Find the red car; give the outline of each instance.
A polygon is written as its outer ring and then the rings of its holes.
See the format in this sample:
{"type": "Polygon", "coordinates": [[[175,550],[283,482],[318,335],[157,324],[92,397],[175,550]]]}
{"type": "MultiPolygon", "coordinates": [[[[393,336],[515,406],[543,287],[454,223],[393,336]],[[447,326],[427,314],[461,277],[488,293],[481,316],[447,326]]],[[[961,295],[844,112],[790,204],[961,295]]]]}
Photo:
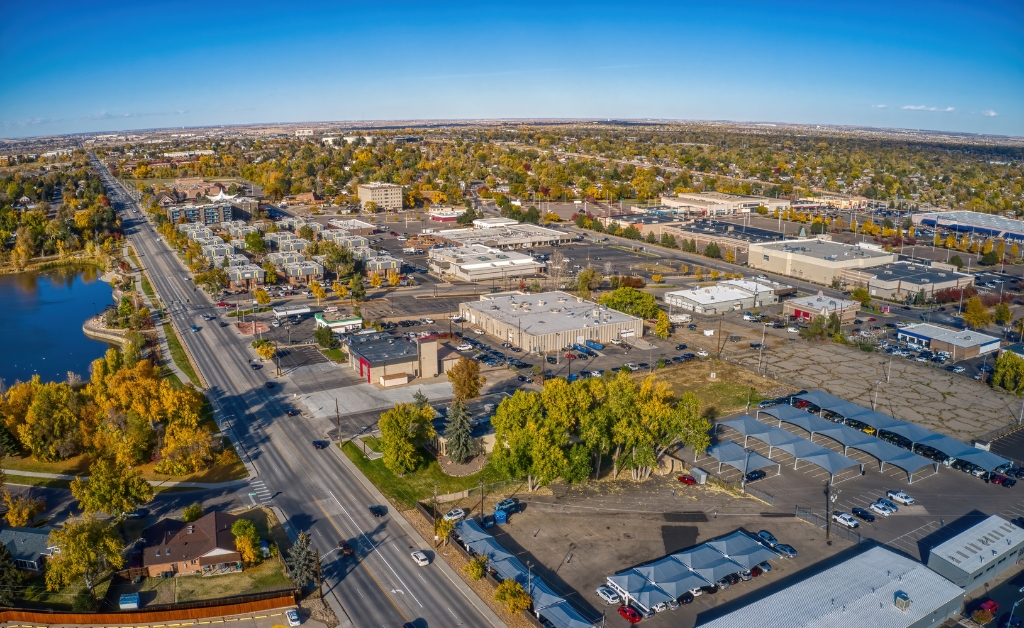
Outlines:
{"type": "Polygon", "coordinates": [[[230,307],[230,304],[226,302],[222,301],[216,304],[217,307],[230,307]]]}
{"type": "Polygon", "coordinates": [[[871,322],[876,322],[876,318],[869,318],[868,321],[871,322]]]}
{"type": "Polygon", "coordinates": [[[751,576],[756,578],[757,577],[758,577],[764,573],[760,566],[755,566],[750,569],[751,576]]]}
{"type": "Polygon", "coordinates": [[[810,403],[809,401],[801,399],[802,400],[798,400],[794,407],[796,407],[801,409],[809,405],[810,403]]]}
{"type": "Polygon", "coordinates": [[[997,612],[999,608],[999,604],[993,600],[987,600],[979,606],[978,610],[987,610],[994,616],[997,612]]]}
{"type": "Polygon", "coordinates": [[[688,475],[682,475],[678,477],[678,481],[686,485],[696,485],[696,480],[692,476],[688,475]]]}
{"type": "Polygon", "coordinates": [[[564,357],[567,359],[571,360],[576,358],[576,356],[574,354],[570,353],[566,353],[564,357]]]}
{"type": "Polygon", "coordinates": [[[641,614],[635,609],[633,607],[624,605],[619,607],[618,611],[620,615],[632,624],[639,623],[642,619],[641,614]]]}
{"type": "Polygon", "coordinates": [[[989,477],[989,482],[993,484],[1001,485],[1007,478],[1006,476],[998,474],[994,474],[989,477]]]}

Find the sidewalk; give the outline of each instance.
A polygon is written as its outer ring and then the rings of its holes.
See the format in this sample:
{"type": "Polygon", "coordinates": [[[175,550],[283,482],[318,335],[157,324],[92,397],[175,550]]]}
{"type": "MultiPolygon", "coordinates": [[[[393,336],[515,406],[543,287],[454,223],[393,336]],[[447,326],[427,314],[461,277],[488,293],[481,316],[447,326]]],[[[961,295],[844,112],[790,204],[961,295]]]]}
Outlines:
{"type": "MultiPolygon", "coordinates": [[[[147,480],[150,485],[156,487],[172,487],[209,489],[232,488],[248,485],[249,479],[240,479],[226,482],[214,483],[210,483],[164,480],[165,481],[147,480]]],[[[88,478],[88,476],[78,476],[74,475],[24,471],[13,469],[2,469],[3,472],[9,475],[55,479],[71,481],[79,477],[88,478]]],[[[13,484],[16,482],[9,482],[13,484]]]]}

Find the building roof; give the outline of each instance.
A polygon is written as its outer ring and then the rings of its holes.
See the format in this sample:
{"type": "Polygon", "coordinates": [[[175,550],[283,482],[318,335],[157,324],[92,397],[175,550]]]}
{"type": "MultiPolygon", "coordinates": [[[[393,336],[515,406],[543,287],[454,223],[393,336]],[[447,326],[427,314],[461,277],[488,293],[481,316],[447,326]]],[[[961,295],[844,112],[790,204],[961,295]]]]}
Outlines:
{"type": "Polygon", "coordinates": [[[963,596],[963,591],[959,587],[920,563],[883,547],[877,546],[824,571],[737,610],[700,625],[704,628],[732,628],[739,625],[748,628],[767,628],[784,625],[790,628],[824,628],[838,626],[870,626],[874,628],[907,628],[949,602],[963,596]],[[897,594],[902,592],[910,599],[908,610],[900,610],[894,603],[897,594]]]}
{"type": "Polygon", "coordinates": [[[14,560],[37,561],[40,555],[48,555],[50,546],[49,536],[53,528],[47,527],[38,528],[18,527],[0,529],[0,543],[8,548],[14,560]]]}
{"type": "Polygon", "coordinates": [[[698,219],[689,224],[679,225],[677,229],[697,235],[721,237],[725,237],[755,243],[781,241],[785,238],[784,233],[741,225],[730,222],[702,219],[698,219]]]}
{"type": "Polygon", "coordinates": [[[672,296],[686,299],[702,305],[712,305],[751,298],[753,293],[728,285],[723,282],[713,286],[695,287],[688,290],[671,291],[665,294],[665,298],[672,296]]]}
{"type": "Polygon", "coordinates": [[[528,223],[504,224],[498,227],[457,229],[443,230],[434,235],[462,246],[477,243],[492,246],[497,246],[517,244],[540,243],[554,241],[570,240],[577,237],[571,234],[528,223]]]}
{"type": "Polygon", "coordinates": [[[346,341],[350,348],[351,352],[364,359],[372,365],[382,363],[408,362],[418,358],[418,345],[404,338],[397,338],[385,333],[356,336],[350,336],[346,341]]]}
{"type": "Polygon", "coordinates": [[[479,244],[470,244],[460,247],[449,247],[438,249],[430,249],[429,254],[432,259],[436,259],[454,264],[467,271],[478,269],[527,266],[533,268],[541,268],[545,266],[544,262],[539,262],[531,256],[513,251],[507,251],[479,244]]]}
{"type": "Polygon", "coordinates": [[[967,211],[951,211],[949,212],[933,212],[914,217],[915,221],[927,225],[954,226],[959,231],[967,231],[973,228],[997,234],[1024,235],[1024,221],[1012,219],[996,215],[967,211]]]}
{"type": "Polygon", "coordinates": [[[959,280],[966,280],[966,283],[972,283],[974,278],[970,275],[943,269],[905,262],[899,262],[875,267],[869,271],[875,273],[875,280],[889,282],[900,282],[920,285],[952,282],[959,280]]]}
{"type": "Polygon", "coordinates": [[[732,279],[719,282],[719,286],[723,285],[744,290],[752,294],[765,293],[772,293],[779,285],[774,286],[756,281],[743,279],[732,279]]]}
{"type": "MultiPolygon", "coordinates": [[[[561,291],[555,291],[536,294],[510,293],[482,295],[480,301],[459,304],[461,309],[474,310],[506,324],[520,326],[523,332],[536,335],[571,331],[606,324],[637,322],[641,320],[561,291]]],[[[570,344],[571,339],[567,338],[565,344],[570,344]]]]}
{"type": "Polygon", "coordinates": [[[807,257],[812,257],[823,261],[834,262],[846,261],[859,258],[864,259],[875,259],[881,262],[887,258],[895,262],[896,254],[887,252],[874,245],[864,243],[853,245],[818,239],[808,239],[804,240],[790,240],[758,244],[763,250],[784,252],[807,257]]]}
{"type": "Polygon", "coordinates": [[[919,323],[898,330],[898,334],[904,334],[923,339],[935,340],[959,347],[965,348],[988,344],[992,342],[999,342],[998,338],[972,330],[956,330],[925,323],[919,323]]]}
{"type": "Polygon", "coordinates": [[[142,537],[145,543],[142,562],[143,566],[160,565],[175,562],[184,562],[201,557],[216,550],[222,550],[226,553],[235,553],[235,540],[231,528],[238,517],[219,511],[214,511],[191,523],[170,519],[164,519],[143,531],[142,537]]]}
{"type": "Polygon", "coordinates": [[[842,311],[850,307],[859,305],[858,301],[847,300],[836,297],[825,296],[821,290],[817,295],[813,295],[805,297],[799,297],[790,299],[785,302],[791,304],[813,309],[818,312],[824,309],[831,311],[842,311]]]}
{"type": "Polygon", "coordinates": [[[997,515],[993,515],[965,531],[931,549],[930,554],[945,559],[967,572],[972,573],[1000,558],[1007,550],[1015,547],[1024,541],[1024,529],[1010,523],[997,515]]]}

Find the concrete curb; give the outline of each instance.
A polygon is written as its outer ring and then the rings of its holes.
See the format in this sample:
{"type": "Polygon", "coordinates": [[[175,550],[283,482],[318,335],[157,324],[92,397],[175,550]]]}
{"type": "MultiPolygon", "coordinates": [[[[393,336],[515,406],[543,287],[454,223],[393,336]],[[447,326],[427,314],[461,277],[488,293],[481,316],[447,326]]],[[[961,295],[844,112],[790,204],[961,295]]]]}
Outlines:
{"type": "MultiPolygon", "coordinates": [[[[506,624],[496,615],[444,560],[440,559],[434,561],[454,585],[495,628],[507,628],[506,624]]],[[[341,450],[339,446],[333,446],[329,448],[334,451],[341,461],[360,482],[380,503],[385,504],[390,503],[341,450]]],[[[399,510],[393,509],[393,517],[410,537],[421,542],[423,547],[433,547],[408,522],[399,510]]]]}
{"type": "MultiPolygon", "coordinates": [[[[211,489],[230,488],[234,488],[244,486],[248,484],[248,479],[240,479],[226,482],[212,483],[191,482],[187,481],[180,482],[169,480],[164,481],[146,480],[150,485],[156,487],[177,487],[211,489]]],[[[5,474],[17,476],[45,478],[72,481],[79,477],[86,478],[90,477],[86,475],[79,476],[68,474],[56,474],[52,473],[24,471],[13,469],[1,469],[5,474]]]]}

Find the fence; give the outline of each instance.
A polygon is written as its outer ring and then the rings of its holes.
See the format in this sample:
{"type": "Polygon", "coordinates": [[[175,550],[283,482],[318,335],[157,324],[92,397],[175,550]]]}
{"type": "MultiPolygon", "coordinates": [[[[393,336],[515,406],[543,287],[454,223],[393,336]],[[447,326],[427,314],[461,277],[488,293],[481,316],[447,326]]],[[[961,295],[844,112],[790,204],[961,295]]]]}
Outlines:
{"type": "MultiPolygon", "coordinates": [[[[512,488],[511,493],[518,493],[525,485],[524,481],[518,480],[513,481],[502,481],[484,485],[483,492],[485,495],[489,495],[500,492],[504,489],[512,488]]],[[[436,501],[439,504],[447,503],[457,501],[471,497],[479,497],[481,493],[481,488],[479,485],[465,490],[437,496],[436,501]]]]}
{"type": "MultiPolygon", "coordinates": [[[[823,529],[827,529],[827,520],[825,516],[806,508],[803,508],[797,505],[795,508],[795,517],[823,529]]],[[[844,527],[840,525],[833,525],[830,529],[831,534],[845,539],[853,543],[858,544],[863,540],[859,532],[844,527]]]]}
{"type": "Polygon", "coordinates": [[[770,505],[774,505],[774,496],[770,494],[751,487],[747,485],[744,489],[746,493],[747,493],[769,504],[770,505]]]}

